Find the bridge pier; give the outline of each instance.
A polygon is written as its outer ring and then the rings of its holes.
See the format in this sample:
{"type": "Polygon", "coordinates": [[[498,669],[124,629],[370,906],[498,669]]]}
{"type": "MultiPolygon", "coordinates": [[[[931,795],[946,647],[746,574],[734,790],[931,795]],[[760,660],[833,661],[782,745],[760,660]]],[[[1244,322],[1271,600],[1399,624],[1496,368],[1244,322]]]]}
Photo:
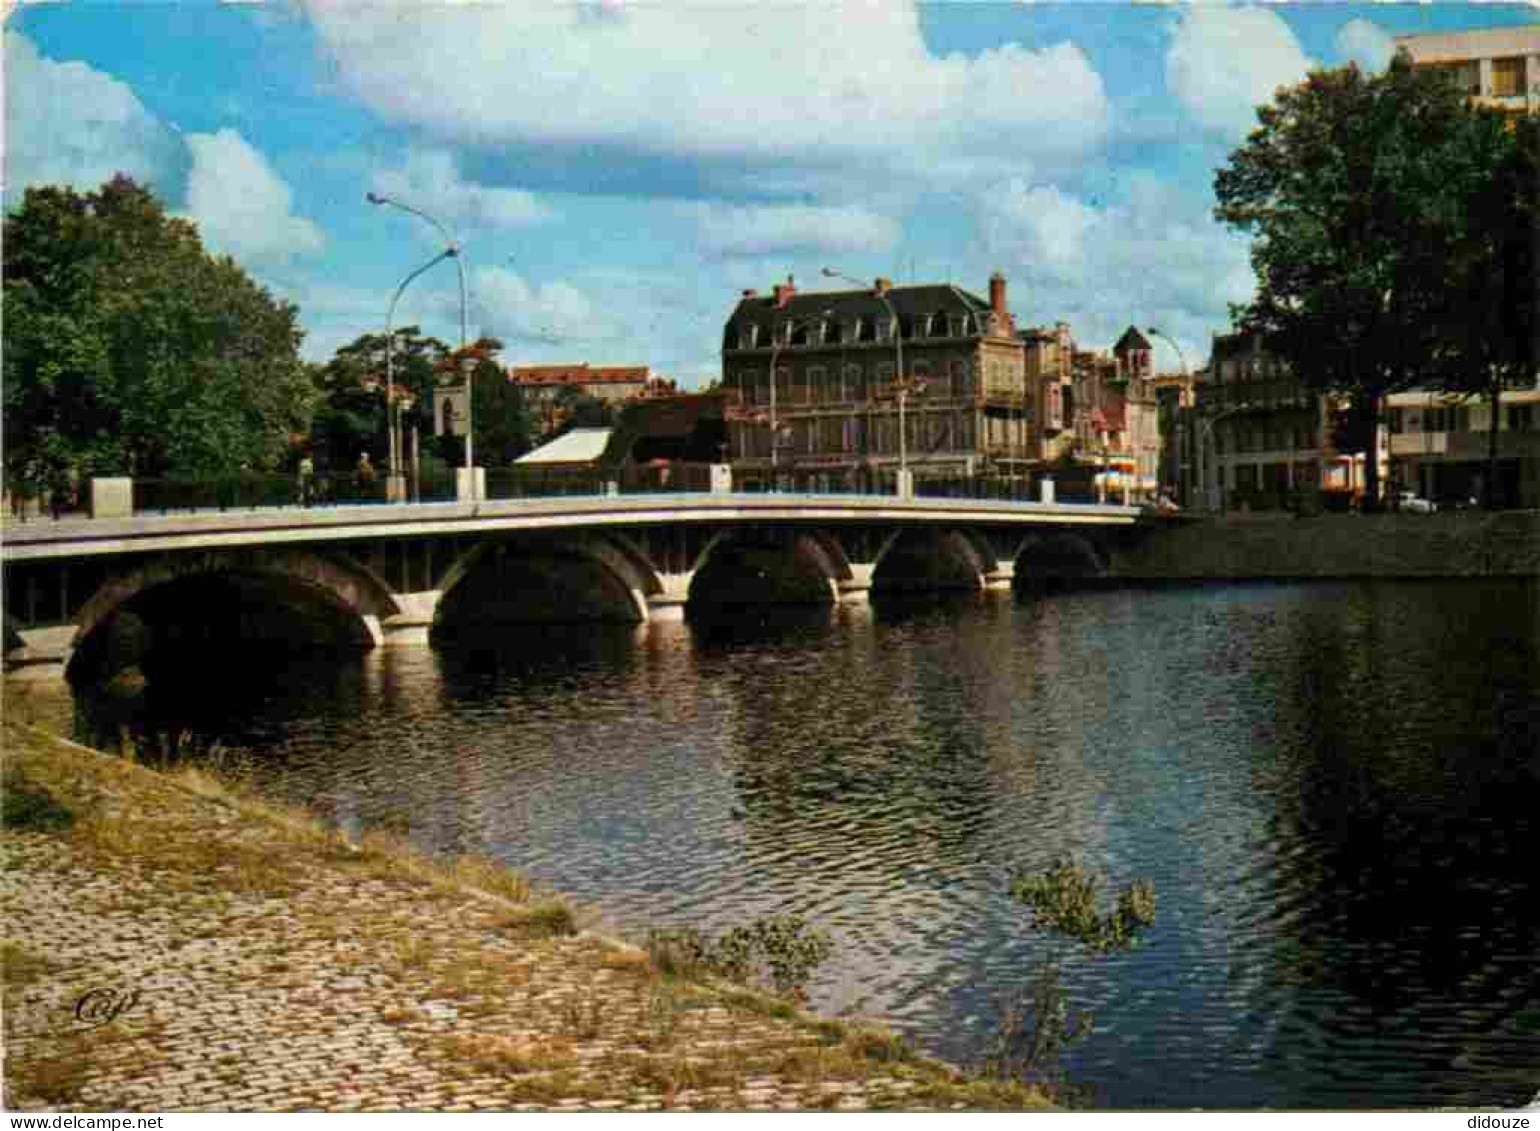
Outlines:
{"type": "Polygon", "coordinates": [[[376,643],[389,647],[425,645],[429,643],[431,630],[442,593],[441,589],[415,593],[397,594],[395,599],[401,611],[383,619],[365,618],[377,621],[376,643]]]}
{"type": "Polygon", "coordinates": [[[74,624],[54,627],[16,630],[21,639],[21,645],[7,650],[4,657],[6,679],[28,682],[63,682],[73,651],[73,643],[78,629],[74,624]]]}
{"type": "Polygon", "coordinates": [[[852,577],[836,581],[836,603],[856,605],[869,603],[875,565],[850,563],[849,568],[852,577]]]}
{"type": "Polygon", "coordinates": [[[1015,562],[1012,558],[997,562],[994,568],[983,575],[983,587],[987,590],[1009,590],[1013,588],[1015,575],[1015,562]]]}
{"type": "Polygon", "coordinates": [[[647,619],[649,623],[682,622],[685,618],[685,609],[689,596],[690,587],[696,572],[691,570],[681,573],[659,573],[658,578],[663,586],[662,591],[647,595],[646,600],[647,619]]]}

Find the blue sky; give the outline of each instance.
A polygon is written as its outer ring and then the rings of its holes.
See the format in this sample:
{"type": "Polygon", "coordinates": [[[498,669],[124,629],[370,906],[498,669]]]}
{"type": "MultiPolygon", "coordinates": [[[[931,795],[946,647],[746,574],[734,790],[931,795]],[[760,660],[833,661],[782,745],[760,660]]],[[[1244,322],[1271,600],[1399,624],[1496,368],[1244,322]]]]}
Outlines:
{"type": "MultiPolygon", "coordinates": [[[[954,282],[984,294],[992,270],[1008,276],[1010,305],[1022,325],[1068,322],[1081,343],[1106,347],[1128,323],[1161,326],[1197,365],[1251,286],[1245,243],[1211,221],[1213,170],[1246,134],[1256,104],[1315,65],[1383,65],[1396,34],[1540,21],[1535,5],[984,3],[597,2],[585,4],[260,0],[245,3],[66,0],[15,7],[5,23],[5,199],[11,207],[28,184],[68,182],[87,190],[122,169],[153,185],[174,211],[197,220],[205,240],[299,306],[310,358],[381,326],[395,285],[437,249],[433,228],[400,211],[369,207],[364,194],[380,191],[438,216],[464,243],[472,332],[502,337],[510,363],[646,364],[693,387],[717,375],[721,326],[742,288],[767,289],[788,275],[816,290],[823,265],[862,278],[954,282]]],[[[397,314],[451,341],[459,333],[456,273],[442,263],[410,287],[397,314]]]]}

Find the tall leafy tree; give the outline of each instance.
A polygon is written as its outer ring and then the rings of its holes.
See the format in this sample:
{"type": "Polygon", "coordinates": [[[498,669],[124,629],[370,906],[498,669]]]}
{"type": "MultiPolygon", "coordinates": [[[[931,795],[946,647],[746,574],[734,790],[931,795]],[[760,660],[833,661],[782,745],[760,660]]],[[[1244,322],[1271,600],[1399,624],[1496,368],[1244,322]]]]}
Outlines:
{"type": "MultiPolygon", "coordinates": [[[[461,349],[452,351],[440,365],[442,374],[472,372],[472,414],[476,461],[483,466],[502,466],[518,458],[532,447],[536,429],[535,419],[521,388],[510,380],[500,360],[503,343],[497,338],[483,337],[461,349]]],[[[459,437],[444,437],[441,446],[446,459],[454,464],[463,460],[463,440],[459,437]]]]}
{"type": "Polygon", "coordinates": [[[1497,505],[1497,439],[1504,389],[1534,387],[1540,380],[1540,118],[1529,116],[1513,121],[1502,134],[1505,147],[1474,200],[1474,235],[1450,279],[1458,301],[1449,331],[1449,350],[1454,356],[1448,372],[1455,377],[1454,390],[1489,399],[1488,471],[1484,479],[1485,505],[1497,505]]]}
{"type": "Polygon", "coordinates": [[[335,466],[346,466],[367,450],[378,465],[385,466],[389,443],[386,427],[386,375],[389,370],[399,405],[411,404],[400,409],[404,435],[414,423],[423,435],[433,435],[432,411],[439,366],[449,354],[449,347],[437,338],[423,336],[415,325],[394,329],[389,365],[386,356],[386,334],[366,334],[339,348],[331,360],[312,371],[312,379],[321,396],[312,427],[312,440],[323,459],[335,466]]]}
{"type": "MultiPolygon", "coordinates": [[[[1251,259],[1257,278],[1257,297],[1238,312],[1241,328],[1261,334],[1268,348],[1286,360],[1307,386],[1346,397],[1350,405],[1343,435],[1374,437],[1386,395],[1398,390],[1468,381],[1468,366],[1452,330],[1468,309],[1453,280],[1478,253],[1481,220],[1475,202],[1486,189],[1508,144],[1499,120],[1475,109],[1448,79],[1432,71],[1418,70],[1401,54],[1382,75],[1366,76],[1355,66],[1314,73],[1301,85],[1280,90],[1271,104],[1259,108],[1259,126],[1216,174],[1217,219],[1252,235],[1251,259]]],[[[1366,462],[1366,486],[1371,504],[1379,498],[1378,465],[1372,454],[1366,462]]]]}
{"type": "Polygon", "coordinates": [[[293,305],[276,300],[229,258],[207,254],[192,223],[168,216],[150,191],[121,175],[90,194],[59,187],[32,188],[4,223],[4,426],[6,475],[15,486],[95,474],[217,476],[241,469],[277,466],[293,437],[307,428],[313,394],[298,353],[302,335],[293,305]]]}

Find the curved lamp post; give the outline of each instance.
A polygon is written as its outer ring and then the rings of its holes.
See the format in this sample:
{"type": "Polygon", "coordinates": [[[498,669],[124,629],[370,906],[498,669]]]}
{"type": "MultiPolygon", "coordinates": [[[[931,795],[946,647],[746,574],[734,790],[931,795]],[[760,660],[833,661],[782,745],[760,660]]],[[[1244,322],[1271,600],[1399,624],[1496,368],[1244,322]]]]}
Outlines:
{"type": "Polygon", "coordinates": [[[777,412],[777,378],[776,367],[778,357],[784,344],[790,344],[799,326],[805,326],[817,319],[824,319],[832,313],[832,308],[827,308],[813,314],[806,315],[799,319],[789,319],[784,325],[784,343],[773,338],[769,366],[769,390],[770,394],[769,417],[771,448],[770,452],[772,484],[777,474],[778,461],[777,452],[778,421],[777,412]]]}
{"type": "Polygon", "coordinates": [[[409,273],[396,289],[388,308],[386,332],[386,386],[389,457],[387,477],[387,493],[389,501],[399,501],[404,493],[402,489],[403,467],[402,442],[400,436],[400,414],[394,401],[393,357],[394,315],[398,302],[408,285],[427,270],[451,254],[447,249],[409,273]]]}
{"type": "MultiPolygon", "coordinates": [[[[1170,345],[1177,354],[1183,379],[1185,384],[1189,375],[1189,371],[1183,351],[1176,341],[1158,328],[1151,326],[1146,329],[1151,336],[1163,339],[1170,345]]],[[[1203,456],[1200,450],[1199,457],[1200,464],[1199,471],[1200,484],[1202,482],[1203,456]]]]}
{"type": "MultiPolygon", "coordinates": [[[[463,361],[466,345],[467,323],[467,289],[461,249],[446,227],[434,217],[416,208],[380,194],[369,192],[365,198],[373,205],[390,205],[417,216],[433,225],[445,241],[445,249],[433,260],[408,277],[401,287],[441,259],[453,258],[457,265],[460,299],[460,353],[463,361]]],[[[467,397],[466,422],[465,467],[468,473],[474,467],[473,448],[474,432],[473,428],[474,420],[472,390],[472,371],[467,371],[465,376],[467,397]]],[[[387,368],[389,372],[391,361],[392,338],[387,334],[387,368]]]]}
{"type": "MultiPolygon", "coordinates": [[[[883,290],[871,288],[872,293],[884,306],[890,315],[890,324],[894,339],[896,362],[896,374],[892,392],[898,403],[899,461],[900,483],[907,483],[907,441],[905,425],[905,410],[907,397],[911,394],[922,395],[927,384],[923,381],[912,382],[905,379],[902,362],[902,327],[896,311],[883,290]]],[[[862,282],[834,268],[825,266],[821,272],[824,277],[841,279],[863,289],[867,289],[862,282]]]]}

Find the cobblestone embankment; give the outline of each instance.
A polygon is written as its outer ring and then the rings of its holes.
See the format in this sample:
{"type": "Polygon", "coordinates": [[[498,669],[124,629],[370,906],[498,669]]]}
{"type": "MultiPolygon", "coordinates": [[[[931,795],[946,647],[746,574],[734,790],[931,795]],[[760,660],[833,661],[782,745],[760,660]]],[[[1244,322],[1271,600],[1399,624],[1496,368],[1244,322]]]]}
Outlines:
{"type": "Polygon", "coordinates": [[[1366,578],[1540,577],[1540,511],[1485,513],[1472,511],[1418,515],[1325,515],[1303,518],[1273,515],[1200,521],[1151,532],[1141,542],[1118,553],[1111,572],[1131,580],[1366,578]]]}
{"type": "Polygon", "coordinates": [[[99,1110],[688,1110],[903,1109],[1034,1105],[1033,1093],[969,1081],[942,1065],[914,1057],[873,1029],[822,1022],[745,991],[663,977],[641,952],[572,930],[566,905],[531,894],[515,874],[475,861],[433,864],[380,837],[350,845],[304,817],[273,808],[199,775],[161,773],[79,747],[8,719],[5,728],[7,815],[3,843],[5,1102],[8,1108],[99,1110]]]}

